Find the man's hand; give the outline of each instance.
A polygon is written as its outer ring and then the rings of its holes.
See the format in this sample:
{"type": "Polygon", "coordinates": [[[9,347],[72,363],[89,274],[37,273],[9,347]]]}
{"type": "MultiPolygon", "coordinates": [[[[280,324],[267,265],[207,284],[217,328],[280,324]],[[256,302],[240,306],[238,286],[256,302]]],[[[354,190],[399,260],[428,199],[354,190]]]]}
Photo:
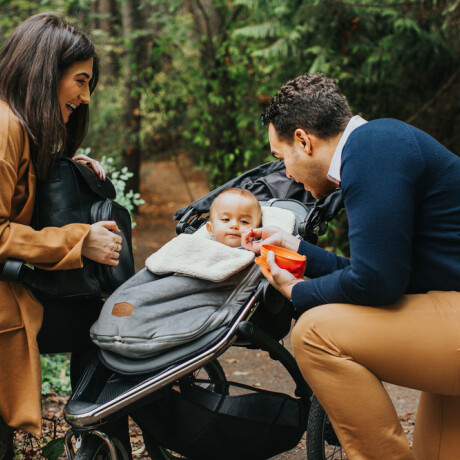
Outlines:
{"type": "Polygon", "coordinates": [[[302,279],[298,279],[287,270],[281,268],[276,264],[275,260],[275,256],[273,252],[269,251],[267,255],[267,263],[269,270],[261,267],[262,272],[272,286],[276,288],[279,292],[289,300],[291,300],[292,290],[295,284],[302,281],[302,279]]]}
{"type": "Polygon", "coordinates": [[[297,252],[301,241],[287,232],[276,226],[267,226],[261,228],[251,229],[243,233],[242,238],[242,244],[244,248],[253,252],[258,255],[260,254],[260,248],[261,244],[269,244],[279,246],[297,252]],[[257,238],[262,239],[257,241],[252,241],[257,238]]]}

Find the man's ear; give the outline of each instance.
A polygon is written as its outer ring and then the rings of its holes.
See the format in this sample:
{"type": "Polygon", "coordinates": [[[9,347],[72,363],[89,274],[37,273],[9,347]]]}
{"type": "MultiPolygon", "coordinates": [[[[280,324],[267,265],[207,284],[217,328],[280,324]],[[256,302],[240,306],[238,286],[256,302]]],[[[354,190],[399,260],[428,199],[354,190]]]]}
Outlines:
{"type": "Polygon", "coordinates": [[[212,224],[208,221],[206,224],[206,228],[209,234],[213,237],[212,224]]]}
{"type": "Polygon", "coordinates": [[[311,155],[312,151],[312,141],[311,136],[302,129],[299,128],[295,130],[294,137],[294,141],[298,143],[298,144],[307,154],[311,155]]]}

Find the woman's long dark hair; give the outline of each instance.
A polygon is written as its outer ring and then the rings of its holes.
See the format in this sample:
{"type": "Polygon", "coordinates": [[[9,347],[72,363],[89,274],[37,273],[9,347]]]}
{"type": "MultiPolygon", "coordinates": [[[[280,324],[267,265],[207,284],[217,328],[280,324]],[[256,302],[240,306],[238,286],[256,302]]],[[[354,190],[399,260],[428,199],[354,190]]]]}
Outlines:
{"type": "Polygon", "coordinates": [[[98,80],[98,59],[91,41],[74,26],[54,13],[41,13],[31,17],[18,26],[0,49],[0,98],[8,104],[28,132],[31,146],[31,154],[39,179],[45,179],[56,158],[62,155],[71,156],[76,152],[86,133],[89,113],[87,104],[81,104],[70,117],[68,123],[64,123],[58,98],[58,82],[68,68],[76,62],[93,58],[93,75],[89,85],[91,94],[95,88],[98,80]]]}

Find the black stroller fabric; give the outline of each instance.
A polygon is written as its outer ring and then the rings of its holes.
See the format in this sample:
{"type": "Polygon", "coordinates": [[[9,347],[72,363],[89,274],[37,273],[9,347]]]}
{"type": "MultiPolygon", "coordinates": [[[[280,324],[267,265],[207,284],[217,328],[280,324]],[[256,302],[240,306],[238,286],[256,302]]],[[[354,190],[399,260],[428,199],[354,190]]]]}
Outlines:
{"type": "Polygon", "coordinates": [[[192,233],[206,221],[200,216],[208,212],[213,201],[219,193],[230,188],[242,188],[250,191],[261,201],[271,202],[273,200],[293,200],[301,203],[310,211],[304,222],[298,224],[298,233],[306,240],[314,244],[317,243],[318,235],[324,234],[327,229],[327,222],[331,221],[343,207],[343,197],[340,189],[338,189],[325,198],[317,201],[309,191],[305,190],[302,184],[286,177],[286,171],[284,163],[278,160],[261,165],[231,180],[185,207],[178,210],[174,215],[174,219],[180,221],[175,229],[179,233],[192,233]]]}
{"type": "Polygon", "coordinates": [[[259,201],[268,201],[274,198],[285,199],[293,199],[301,202],[309,206],[313,206],[316,201],[311,194],[305,190],[303,184],[298,183],[286,177],[286,171],[284,163],[278,160],[264,164],[242,174],[185,207],[177,211],[174,215],[174,220],[180,220],[188,211],[192,209],[199,213],[204,213],[208,212],[212,202],[217,195],[224,190],[231,188],[241,188],[249,190],[257,197],[259,201]]]}
{"type": "Polygon", "coordinates": [[[194,460],[245,460],[262,460],[294,448],[298,443],[306,429],[307,409],[303,401],[282,393],[278,393],[231,382],[203,382],[199,385],[180,386],[180,391],[172,389],[166,392],[162,400],[144,407],[132,417],[143,426],[143,432],[156,444],[194,460]]]}

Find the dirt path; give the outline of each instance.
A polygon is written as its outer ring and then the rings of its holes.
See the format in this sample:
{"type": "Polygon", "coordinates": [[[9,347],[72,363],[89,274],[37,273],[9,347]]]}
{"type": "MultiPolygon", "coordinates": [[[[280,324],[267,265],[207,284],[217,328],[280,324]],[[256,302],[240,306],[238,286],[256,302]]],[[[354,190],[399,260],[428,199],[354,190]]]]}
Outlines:
{"type": "MultiPolygon", "coordinates": [[[[134,231],[133,240],[136,247],[135,255],[137,271],[143,267],[145,258],[175,236],[175,223],[172,219],[173,212],[208,192],[204,175],[198,172],[186,157],[180,155],[175,162],[165,158],[160,161],[144,163],[141,174],[142,195],[147,204],[141,208],[137,219],[138,225],[134,231]]],[[[291,380],[282,367],[271,360],[265,352],[235,348],[231,348],[219,358],[229,379],[252,385],[264,387],[276,391],[285,391],[293,395],[294,388],[291,380]]],[[[393,401],[409,441],[412,442],[413,429],[419,392],[392,385],[385,385],[393,401]]],[[[305,459],[305,440],[303,440],[296,449],[276,457],[276,459],[305,459]]],[[[285,339],[286,346],[290,349],[290,336],[285,339]]]]}

